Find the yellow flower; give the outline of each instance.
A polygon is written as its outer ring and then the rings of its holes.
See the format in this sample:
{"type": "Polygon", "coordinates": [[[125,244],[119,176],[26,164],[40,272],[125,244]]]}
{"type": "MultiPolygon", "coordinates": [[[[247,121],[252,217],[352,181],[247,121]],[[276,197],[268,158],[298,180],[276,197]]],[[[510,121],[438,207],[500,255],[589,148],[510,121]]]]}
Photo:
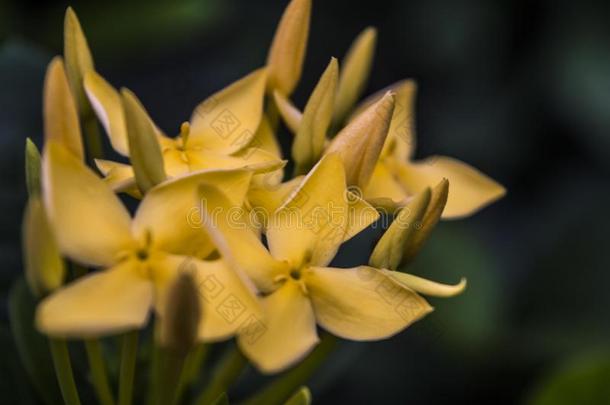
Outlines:
{"type": "MultiPolygon", "coordinates": [[[[266,314],[263,322],[241,331],[237,338],[240,348],[258,368],[267,373],[276,372],[286,368],[302,359],[318,342],[316,324],[340,337],[353,340],[378,340],[394,335],[433,310],[416,292],[417,288],[433,293],[438,284],[406,274],[364,266],[347,269],[328,267],[342,242],[362,230],[379,217],[374,208],[360,200],[350,204],[352,196],[347,192],[346,179],[341,160],[335,153],[322,158],[283,205],[275,212],[267,231],[269,250],[244,227],[236,226],[239,218],[221,213],[231,212],[231,203],[223,193],[212,186],[201,186],[206,199],[206,228],[225,260],[237,269],[243,270],[263,293],[262,304],[266,314]]],[[[451,292],[460,292],[461,287],[451,292]]]]}
{"type": "MultiPolygon", "coordinates": [[[[239,80],[205,100],[194,111],[190,122],[182,123],[179,136],[172,138],[168,137],[153,123],[163,157],[164,169],[168,177],[175,177],[194,171],[205,169],[223,169],[248,168],[258,172],[267,172],[276,170],[285,164],[273,151],[274,144],[270,142],[262,117],[266,76],[265,69],[260,69],[239,80]]],[[[105,129],[115,150],[125,156],[129,156],[126,118],[120,95],[111,85],[95,72],[89,72],[85,77],[85,88],[90,101],[98,117],[105,129]]],[[[134,191],[135,181],[132,168],[128,165],[104,160],[96,160],[97,166],[106,177],[107,181],[115,191],[134,191]]]]}
{"type": "MultiPolygon", "coordinates": [[[[187,213],[194,203],[198,184],[207,182],[217,185],[230,195],[233,204],[242,205],[252,174],[244,170],[222,170],[198,172],[175,180],[170,180],[150,190],[142,201],[133,219],[117,197],[97,175],[58,144],[49,141],[43,159],[43,196],[49,219],[61,251],[75,262],[104,269],[81,278],[69,285],[59,289],[39,304],[36,319],[38,328],[49,335],[82,337],[108,334],[140,327],[147,321],[150,310],[153,306],[162,321],[167,288],[181,271],[190,272],[200,287],[212,281],[224,286],[225,292],[235,297],[253,314],[258,314],[258,302],[251,289],[242,281],[242,277],[229,269],[222,260],[206,261],[197,259],[208,256],[214,249],[209,237],[187,220],[187,213]]],[[[204,287],[200,295],[203,311],[199,332],[199,339],[219,339],[232,335],[238,326],[224,318],[216,310],[216,305],[205,303],[206,295],[204,287]]]]}
{"type": "MultiPolygon", "coordinates": [[[[428,187],[433,187],[445,178],[449,181],[449,194],[442,218],[459,218],[471,215],[505,195],[505,188],[495,181],[476,169],[456,159],[443,156],[434,156],[418,161],[411,161],[415,149],[414,122],[414,101],[416,86],[413,81],[405,80],[389,87],[396,95],[396,105],[389,131],[380,159],[374,170],[370,183],[363,190],[365,199],[376,205],[392,205],[392,203],[403,203],[409,198],[421,192],[428,187]]],[[[367,106],[379,99],[388,90],[383,90],[364,101],[362,107],[354,113],[355,118],[367,106]]]]}

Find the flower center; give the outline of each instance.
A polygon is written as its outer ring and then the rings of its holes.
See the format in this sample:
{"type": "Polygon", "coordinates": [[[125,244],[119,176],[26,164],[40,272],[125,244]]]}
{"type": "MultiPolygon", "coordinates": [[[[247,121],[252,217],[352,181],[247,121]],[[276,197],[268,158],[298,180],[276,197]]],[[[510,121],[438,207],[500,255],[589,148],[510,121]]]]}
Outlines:
{"type": "Polygon", "coordinates": [[[290,277],[295,280],[300,280],[301,278],[301,271],[299,270],[292,270],[290,273],[290,277]]]}

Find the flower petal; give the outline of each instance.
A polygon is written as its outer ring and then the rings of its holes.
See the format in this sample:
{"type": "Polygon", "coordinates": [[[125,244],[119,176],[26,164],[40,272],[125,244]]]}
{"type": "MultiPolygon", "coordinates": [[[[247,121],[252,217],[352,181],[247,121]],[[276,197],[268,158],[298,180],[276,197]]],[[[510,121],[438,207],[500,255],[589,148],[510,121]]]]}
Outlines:
{"type": "Polygon", "coordinates": [[[323,328],[340,337],[352,340],[377,340],[389,337],[401,331],[433,310],[424,299],[411,290],[396,282],[382,272],[372,267],[361,266],[349,269],[315,267],[306,277],[307,286],[312,300],[317,321],[323,328]]]}
{"type": "Polygon", "coordinates": [[[300,78],[308,40],[311,10],[311,0],[292,0],[286,8],[278,25],[267,58],[267,65],[269,72],[267,87],[270,91],[276,89],[288,96],[292,93],[300,78]]]}
{"type": "Polygon", "coordinates": [[[287,368],[296,363],[308,354],[319,341],[317,334],[315,318],[311,303],[298,283],[288,280],[284,285],[271,294],[265,297],[262,301],[266,316],[261,324],[249,326],[252,328],[258,326],[259,333],[255,333],[247,328],[238,336],[238,343],[241,350],[258,369],[265,373],[275,373],[287,368]]]}
{"type": "Polygon", "coordinates": [[[375,167],[368,185],[364,188],[363,197],[374,206],[385,209],[389,213],[393,213],[394,209],[407,199],[408,195],[400,183],[396,180],[387,166],[383,161],[379,161],[375,167]]]}
{"type": "Polygon", "coordinates": [[[505,188],[494,180],[467,164],[452,158],[440,156],[434,156],[411,164],[400,164],[403,162],[394,162],[394,168],[395,172],[403,185],[410,193],[415,194],[427,187],[433,187],[444,178],[449,179],[450,189],[448,200],[443,213],[443,218],[459,218],[471,215],[505,195],[505,188]]]}
{"type": "Polygon", "coordinates": [[[406,273],[386,270],[382,270],[385,274],[402,285],[424,295],[448,298],[461,294],[465,289],[467,284],[466,278],[462,278],[458,284],[452,285],[439,283],[406,273]]]}
{"type": "Polygon", "coordinates": [[[170,255],[162,255],[151,262],[155,287],[155,309],[162,320],[165,316],[164,310],[167,306],[166,300],[168,296],[169,289],[181,272],[187,272],[193,276],[198,290],[202,310],[202,314],[198,332],[199,340],[206,341],[215,341],[228,338],[235,334],[242,324],[252,317],[262,318],[262,309],[255,289],[247,278],[243,277],[232,269],[221,259],[210,261],[199,260],[191,257],[170,255]]]}
{"type": "Polygon", "coordinates": [[[149,191],[141,202],[133,222],[134,234],[143,239],[146,233],[150,232],[153,244],[156,248],[170,253],[205,258],[213,251],[214,247],[203,228],[201,207],[198,203],[198,188],[200,184],[212,184],[217,186],[225,192],[234,206],[241,207],[250,183],[251,172],[244,170],[211,170],[207,171],[194,172],[186,176],[180,177],[166,181],[149,191]]]}
{"type": "Polygon", "coordinates": [[[234,205],[219,188],[202,184],[200,188],[200,195],[205,202],[202,206],[202,221],[208,233],[224,259],[237,271],[242,271],[250,277],[258,288],[266,292],[270,291],[275,287],[274,282],[275,277],[286,269],[286,264],[275,260],[248,226],[248,222],[245,216],[246,211],[239,205],[234,205]]]}
{"type": "Polygon", "coordinates": [[[348,224],[348,202],[343,165],[338,155],[331,154],[325,156],[311,171],[283,205],[272,216],[268,226],[267,235],[270,251],[275,258],[288,261],[291,265],[298,267],[306,261],[315,265],[327,265],[335,255],[347,232],[348,224]]]}
{"type": "Polygon", "coordinates": [[[127,261],[108,270],[93,273],[77,280],[71,284],[58,290],[50,296],[42,301],[37,309],[36,322],[38,329],[47,334],[55,336],[80,337],[92,337],[117,333],[128,330],[140,328],[146,323],[153,298],[153,286],[149,279],[141,275],[138,261],[127,261]]]}
{"type": "Polygon", "coordinates": [[[105,176],[104,181],[116,192],[130,192],[137,191],[133,169],[130,165],[112,161],[101,159],[95,159],[95,163],[99,171],[105,176]]]}
{"type": "Polygon", "coordinates": [[[246,147],[254,136],[262,117],[266,77],[266,69],[260,69],[237,81],[213,95],[196,107],[191,118],[189,143],[221,153],[230,154],[246,147]]]}
{"type": "Polygon", "coordinates": [[[79,119],[76,105],[74,101],[66,75],[63,62],[60,57],[55,57],[51,62],[48,67],[45,79],[44,90],[44,132],[46,140],[52,140],[63,145],[65,147],[78,158],[82,160],[84,158],[84,154],[79,119]]]}
{"type": "Polygon", "coordinates": [[[300,125],[302,119],[303,113],[299,109],[295,107],[289,99],[276,89],[273,94],[275,103],[282,118],[284,122],[290,131],[294,134],[296,134],[300,125]]]}
{"type": "Polygon", "coordinates": [[[263,218],[265,223],[272,217],[275,212],[287,199],[296,188],[303,182],[304,176],[298,176],[290,180],[276,185],[272,183],[271,184],[265,183],[253,185],[248,192],[248,200],[259,216],[263,218]]]}
{"type": "Polygon", "coordinates": [[[113,149],[125,157],[129,155],[128,141],[125,117],[120,95],[118,91],[98,74],[94,71],[91,71],[85,75],[84,82],[84,87],[89,100],[98,118],[109,137],[113,149]]]}
{"type": "Polygon", "coordinates": [[[114,264],[121,253],[133,246],[130,228],[131,219],[128,212],[110,188],[95,174],[81,162],[60,145],[50,142],[46,146],[43,161],[43,194],[47,213],[61,251],[71,258],[84,264],[106,266],[114,264]]]}

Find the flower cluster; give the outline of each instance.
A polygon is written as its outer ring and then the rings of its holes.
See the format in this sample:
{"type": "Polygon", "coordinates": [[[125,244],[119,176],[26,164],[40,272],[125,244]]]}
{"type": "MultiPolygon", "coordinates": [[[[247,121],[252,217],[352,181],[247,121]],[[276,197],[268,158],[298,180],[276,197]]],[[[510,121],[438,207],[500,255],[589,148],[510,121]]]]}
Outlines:
{"type": "Polygon", "coordinates": [[[464,291],[465,279],[454,285],[439,284],[404,272],[439,220],[468,216],[504,195],[503,187],[475,169],[455,159],[439,156],[413,162],[415,83],[411,80],[398,82],[360,102],[373,59],[377,32],[370,27],[358,36],[340,65],[332,57],[302,111],[289,99],[301,76],[308,36],[311,0],[292,0],[277,27],[265,66],[244,76],[196,106],[190,120],[179,125],[179,136],[169,137],[159,129],[136,96],[126,88],[117,90],[96,71],[86,38],[73,10],[66,11],[64,57],[55,57],[49,65],[44,86],[44,147],[41,159],[30,141],[26,150],[30,197],[24,220],[24,242],[27,279],[41,300],[36,312],[36,328],[54,338],[92,338],[141,329],[154,317],[156,342],[181,353],[199,342],[215,342],[235,337],[240,351],[263,373],[276,373],[298,363],[319,343],[318,326],[336,336],[349,340],[366,341],[390,338],[433,310],[421,295],[449,297],[464,291]],[[371,253],[369,262],[354,268],[337,268],[330,265],[341,245],[380,219],[380,215],[394,219],[371,253]],[[124,162],[103,159],[98,138],[99,123],[124,162]],[[283,126],[293,133],[291,162],[284,160],[276,135],[283,126]],[[118,195],[122,192],[139,202],[132,216],[118,195]],[[89,269],[86,275],[68,277],[67,266],[89,269]],[[293,168],[293,176],[287,175],[285,167],[293,168]]]}

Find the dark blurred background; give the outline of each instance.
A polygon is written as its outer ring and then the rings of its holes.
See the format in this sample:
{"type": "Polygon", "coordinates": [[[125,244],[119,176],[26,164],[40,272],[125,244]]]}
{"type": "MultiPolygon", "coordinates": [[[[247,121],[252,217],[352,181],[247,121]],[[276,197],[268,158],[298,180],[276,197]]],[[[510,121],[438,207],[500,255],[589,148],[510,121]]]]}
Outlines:
{"type": "MultiPolygon", "coordinates": [[[[466,275],[470,283],[465,295],[449,300],[433,300],[436,312],[390,341],[371,344],[345,343],[310,384],[316,404],[359,403],[417,404],[465,403],[610,404],[610,248],[607,243],[610,226],[610,17],[607,1],[587,2],[552,0],[542,1],[436,0],[359,2],[344,0],[314,0],[311,34],[303,78],[294,98],[301,107],[331,56],[342,58],[352,39],[369,24],[379,28],[378,50],[367,94],[403,78],[416,78],[420,86],[417,104],[417,158],[442,153],[468,162],[507,186],[507,197],[469,219],[442,223],[410,272],[451,283],[466,275]]],[[[286,1],[191,0],[175,1],[75,1],[71,3],[79,15],[100,72],[114,84],[131,88],[142,100],[158,124],[169,133],[178,133],[179,124],[188,118],[194,106],[212,92],[264,64],[267,49],[286,1]]],[[[30,396],[10,336],[6,296],[14,279],[21,274],[20,224],[25,198],[23,152],[25,137],[41,140],[41,94],[44,71],[51,57],[62,52],[62,25],[66,2],[0,1],[0,299],[0,403],[20,403],[30,396]]]]}

